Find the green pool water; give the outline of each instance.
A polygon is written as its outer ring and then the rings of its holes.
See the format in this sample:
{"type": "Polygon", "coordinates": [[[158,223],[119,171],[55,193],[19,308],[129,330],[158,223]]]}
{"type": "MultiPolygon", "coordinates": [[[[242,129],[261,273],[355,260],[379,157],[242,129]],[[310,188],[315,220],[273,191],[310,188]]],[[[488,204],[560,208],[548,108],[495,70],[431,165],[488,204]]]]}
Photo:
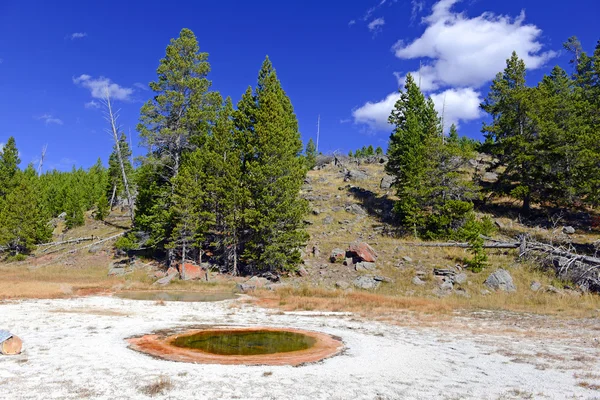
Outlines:
{"type": "Polygon", "coordinates": [[[304,350],[312,347],[317,340],[307,335],[293,332],[281,331],[266,331],[262,330],[252,331],[237,331],[225,330],[223,331],[209,331],[186,336],[178,337],[170,343],[177,347],[201,350],[209,353],[221,355],[256,355],[280,353],[304,350]]]}
{"type": "Polygon", "coordinates": [[[182,291],[123,291],[114,295],[120,298],[135,300],[166,301],[193,302],[213,302],[236,298],[235,294],[226,292],[206,293],[182,291]]]}

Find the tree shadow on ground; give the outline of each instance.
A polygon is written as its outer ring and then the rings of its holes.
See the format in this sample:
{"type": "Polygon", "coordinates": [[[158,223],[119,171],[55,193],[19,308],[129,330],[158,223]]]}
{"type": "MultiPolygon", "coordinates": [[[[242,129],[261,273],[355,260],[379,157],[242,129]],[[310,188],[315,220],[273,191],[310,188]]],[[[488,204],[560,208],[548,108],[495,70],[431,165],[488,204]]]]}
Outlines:
{"type": "Polygon", "coordinates": [[[349,187],[348,191],[355,199],[359,200],[360,204],[366,211],[370,215],[378,219],[380,222],[392,225],[396,225],[396,222],[393,211],[394,201],[390,199],[386,195],[378,196],[375,192],[358,187],[349,187]]]}

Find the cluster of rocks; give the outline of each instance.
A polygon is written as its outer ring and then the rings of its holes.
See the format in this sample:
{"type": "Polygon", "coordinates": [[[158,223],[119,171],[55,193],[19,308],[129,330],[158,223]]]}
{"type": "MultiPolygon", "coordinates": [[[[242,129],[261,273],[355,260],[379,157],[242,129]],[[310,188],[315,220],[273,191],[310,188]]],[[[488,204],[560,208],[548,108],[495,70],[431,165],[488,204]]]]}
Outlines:
{"type": "Polygon", "coordinates": [[[170,267],[165,271],[158,271],[154,273],[154,277],[159,279],[154,284],[163,285],[167,285],[173,280],[179,278],[183,280],[208,280],[208,271],[209,267],[208,264],[204,264],[198,265],[190,263],[183,263],[185,264],[180,264],[175,267],[170,267]]]}
{"type": "MultiPolygon", "coordinates": [[[[365,273],[374,272],[377,268],[376,262],[378,257],[377,252],[366,242],[357,241],[350,244],[346,250],[338,248],[332,250],[330,257],[331,263],[341,263],[352,268],[357,272],[365,273]]],[[[352,283],[355,288],[370,290],[378,288],[381,282],[393,282],[390,278],[378,275],[366,274],[356,277],[352,283]]],[[[348,282],[342,281],[337,281],[335,287],[346,290],[351,286],[348,282]]]]}

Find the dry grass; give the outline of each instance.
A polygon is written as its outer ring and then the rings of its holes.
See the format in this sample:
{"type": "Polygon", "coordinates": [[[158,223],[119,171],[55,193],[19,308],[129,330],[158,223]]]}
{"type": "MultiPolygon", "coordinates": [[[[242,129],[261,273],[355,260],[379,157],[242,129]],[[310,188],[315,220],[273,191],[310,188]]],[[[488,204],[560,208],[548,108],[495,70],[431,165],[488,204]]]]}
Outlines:
{"type": "Polygon", "coordinates": [[[174,385],[169,377],[163,375],[157,378],[151,383],[141,387],[139,390],[142,393],[150,397],[161,395],[173,389],[174,385]]]}
{"type": "Polygon", "coordinates": [[[600,384],[594,384],[586,381],[582,381],[577,383],[578,386],[589,390],[600,391],[600,384]]]}

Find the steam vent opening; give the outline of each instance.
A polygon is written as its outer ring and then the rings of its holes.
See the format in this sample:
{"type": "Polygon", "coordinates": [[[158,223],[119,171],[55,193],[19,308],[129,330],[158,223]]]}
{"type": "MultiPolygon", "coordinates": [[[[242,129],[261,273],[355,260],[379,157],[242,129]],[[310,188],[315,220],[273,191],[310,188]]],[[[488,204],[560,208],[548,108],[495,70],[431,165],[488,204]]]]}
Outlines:
{"type": "Polygon", "coordinates": [[[343,348],[343,344],[340,339],[323,333],[293,329],[259,328],[222,328],[214,329],[192,330],[173,335],[152,334],[128,339],[131,349],[156,357],[173,361],[213,364],[279,365],[297,365],[314,362],[339,354],[343,348]]]}

